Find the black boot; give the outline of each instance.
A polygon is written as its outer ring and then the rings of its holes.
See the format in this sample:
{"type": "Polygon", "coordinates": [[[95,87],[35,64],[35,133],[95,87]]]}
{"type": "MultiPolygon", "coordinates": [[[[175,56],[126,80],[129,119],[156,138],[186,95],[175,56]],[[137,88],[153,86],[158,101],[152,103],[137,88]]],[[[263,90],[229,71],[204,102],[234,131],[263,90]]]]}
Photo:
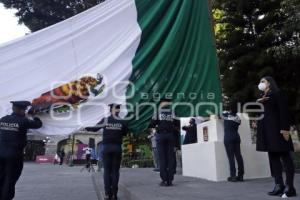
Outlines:
{"type": "Polygon", "coordinates": [[[168,181],[167,184],[167,186],[173,186],[173,185],[172,181],[168,181]]]}
{"type": "Polygon", "coordinates": [[[111,200],[111,195],[105,194],[104,199],[105,200],[111,200]]]}
{"type": "Polygon", "coordinates": [[[296,191],[294,187],[292,187],[286,186],[283,193],[282,198],[285,198],[292,197],[296,196],[296,191]]]}
{"type": "Polygon", "coordinates": [[[228,177],[227,180],[227,181],[232,182],[237,182],[238,181],[236,176],[230,176],[232,177],[228,177]]]}
{"type": "Polygon", "coordinates": [[[274,191],[268,192],[268,195],[273,196],[275,196],[282,195],[284,191],[284,186],[279,184],[276,184],[273,190],[274,191]]]}
{"type": "Polygon", "coordinates": [[[163,187],[167,186],[167,182],[166,181],[162,181],[159,185],[163,187]]]}
{"type": "Polygon", "coordinates": [[[118,200],[118,199],[117,195],[113,195],[111,199],[112,200],[118,200]]]}
{"type": "Polygon", "coordinates": [[[243,176],[244,175],[238,175],[240,176],[236,176],[238,177],[236,178],[238,182],[243,182],[244,181],[243,176]]]}

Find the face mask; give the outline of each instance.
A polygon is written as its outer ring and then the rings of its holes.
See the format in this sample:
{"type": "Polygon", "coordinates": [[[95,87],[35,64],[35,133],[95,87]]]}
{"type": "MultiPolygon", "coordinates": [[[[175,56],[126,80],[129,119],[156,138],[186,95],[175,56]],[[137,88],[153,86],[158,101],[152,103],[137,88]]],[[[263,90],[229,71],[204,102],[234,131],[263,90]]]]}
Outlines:
{"type": "Polygon", "coordinates": [[[258,88],[259,90],[264,91],[265,91],[267,87],[266,83],[262,83],[264,82],[260,83],[259,82],[258,88]]]}

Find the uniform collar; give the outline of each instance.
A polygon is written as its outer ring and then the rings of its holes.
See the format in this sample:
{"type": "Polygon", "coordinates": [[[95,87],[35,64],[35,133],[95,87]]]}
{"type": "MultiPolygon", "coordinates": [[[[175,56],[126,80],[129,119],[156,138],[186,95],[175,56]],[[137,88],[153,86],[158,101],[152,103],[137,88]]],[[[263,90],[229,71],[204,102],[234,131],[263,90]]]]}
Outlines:
{"type": "Polygon", "coordinates": [[[16,116],[25,117],[25,113],[24,115],[17,113],[13,112],[12,115],[12,116],[16,116]]]}
{"type": "Polygon", "coordinates": [[[116,116],[112,114],[111,113],[110,117],[116,119],[120,118],[120,116],[118,115],[116,116]]]}

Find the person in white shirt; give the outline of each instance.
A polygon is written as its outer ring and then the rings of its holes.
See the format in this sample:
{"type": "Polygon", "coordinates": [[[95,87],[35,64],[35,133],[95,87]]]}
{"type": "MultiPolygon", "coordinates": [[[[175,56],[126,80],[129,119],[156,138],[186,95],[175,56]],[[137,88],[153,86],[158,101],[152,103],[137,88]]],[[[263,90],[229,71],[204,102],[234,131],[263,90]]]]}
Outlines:
{"type": "Polygon", "coordinates": [[[89,168],[91,163],[91,158],[92,148],[88,147],[82,149],[85,151],[86,159],[86,168],[89,168]]]}

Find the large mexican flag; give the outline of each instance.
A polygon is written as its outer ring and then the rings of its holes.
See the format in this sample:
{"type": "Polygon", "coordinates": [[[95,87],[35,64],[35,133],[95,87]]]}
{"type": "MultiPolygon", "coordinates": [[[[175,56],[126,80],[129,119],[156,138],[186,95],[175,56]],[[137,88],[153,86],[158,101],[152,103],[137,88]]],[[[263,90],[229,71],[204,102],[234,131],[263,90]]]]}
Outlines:
{"type": "Polygon", "coordinates": [[[69,134],[83,127],[93,125],[108,114],[108,103],[122,103],[122,114],[128,117],[131,130],[137,133],[146,128],[153,114],[153,105],[157,103],[162,96],[172,97],[177,116],[208,115],[217,112],[221,97],[219,76],[216,53],[210,19],[210,12],[207,0],[106,0],[105,2],[81,14],[38,32],[30,34],[23,38],[0,46],[0,106],[0,117],[11,112],[10,100],[30,100],[33,105],[32,109],[44,122],[44,127],[37,131],[44,134],[55,135],[69,134]]]}

